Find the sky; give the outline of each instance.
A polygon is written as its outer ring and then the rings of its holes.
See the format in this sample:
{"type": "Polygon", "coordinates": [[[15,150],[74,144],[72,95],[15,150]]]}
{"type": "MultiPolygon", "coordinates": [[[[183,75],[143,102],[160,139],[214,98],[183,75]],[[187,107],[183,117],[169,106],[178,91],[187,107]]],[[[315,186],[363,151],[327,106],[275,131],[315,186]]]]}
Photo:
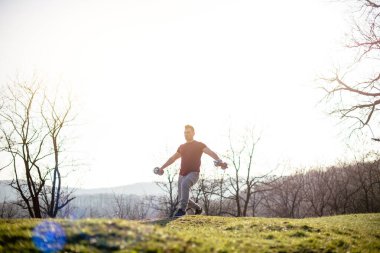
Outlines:
{"type": "MultiPolygon", "coordinates": [[[[81,164],[67,179],[67,184],[87,188],[106,187],[159,180],[152,172],[153,168],[162,165],[184,140],[183,125],[192,124],[196,131],[195,139],[203,142],[220,155],[224,156],[229,147],[228,134],[231,129],[234,143],[238,146],[245,129],[252,127],[261,139],[257,146],[254,171],[259,174],[281,166],[290,170],[300,166],[309,167],[332,163],[347,156],[347,137],[337,119],[326,114],[326,105],[317,102],[323,97],[317,78],[331,71],[333,67],[350,61],[350,56],[342,47],[349,31],[349,10],[333,1],[312,0],[266,1],[221,0],[211,1],[128,0],[124,1],[75,0],[59,1],[12,1],[0,0],[0,85],[6,85],[16,74],[28,81],[34,73],[50,88],[58,87],[71,91],[74,96],[74,110],[78,115],[76,124],[71,130],[76,139],[70,145],[70,152],[81,164]]],[[[213,165],[210,157],[203,156],[202,161],[204,173],[219,173],[213,165]]],[[[10,172],[2,171],[0,177],[10,177],[10,172]]],[[[179,168],[177,161],[173,168],[179,168]]]]}

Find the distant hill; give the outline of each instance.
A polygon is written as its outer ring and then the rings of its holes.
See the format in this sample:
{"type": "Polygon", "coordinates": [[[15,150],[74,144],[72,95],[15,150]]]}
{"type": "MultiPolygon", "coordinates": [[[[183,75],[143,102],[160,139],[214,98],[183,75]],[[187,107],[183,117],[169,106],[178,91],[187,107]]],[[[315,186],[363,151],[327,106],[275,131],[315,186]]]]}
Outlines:
{"type": "Polygon", "coordinates": [[[15,200],[17,196],[16,194],[17,194],[16,190],[14,189],[9,185],[11,181],[9,180],[0,180],[0,201],[1,203],[4,199],[5,198],[8,200],[15,200]]]}
{"type": "MultiPolygon", "coordinates": [[[[137,195],[141,196],[146,195],[162,195],[165,193],[153,182],[141,182],[138,183],[121,186],[105,188],[99,188],[87,189],[79,188],[75,189],[74,195],[79,196],[87,195],[110,194],[117,193],[115,194],[137,195]]],[[[8,180],[0,180],[0,201],[2,201],[5,197],[9,200],[13,200],[17,198],[17,194],[16,190],[9,185],[10,181],[8,180]]]]}
{"type": "Polygon", "coordinates": [[[144,195],[160,195],[164,194],[162,190],[153,182],[141,182],[139,183],[131,184],[122,186],[112,187],[102,188],[84,189],[80,188],[76,189],[75,194],[76,195],[80,195],[101,194],[110,194],[114,193],[119,194],[123,194],[144,195]]]}

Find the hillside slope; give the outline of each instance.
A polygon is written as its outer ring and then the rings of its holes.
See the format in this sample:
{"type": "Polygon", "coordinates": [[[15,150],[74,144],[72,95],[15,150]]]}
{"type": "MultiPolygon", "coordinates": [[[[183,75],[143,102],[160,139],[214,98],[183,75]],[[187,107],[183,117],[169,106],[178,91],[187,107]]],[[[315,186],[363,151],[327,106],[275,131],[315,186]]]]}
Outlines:
{"type": "Polygon", "coordinates": [[[358,214],[304,219],[259,218],[240,218],[201,216],[188,216],[173,220],[140,221],[140,222],[115,219],[49,220],[30,220],[26,219],[10,220],[0,220],[0,252],[38,252],[37,247],[46,252],[54,252],[64,246],[64,252],[380,252],[380,214],[358,214]]]}

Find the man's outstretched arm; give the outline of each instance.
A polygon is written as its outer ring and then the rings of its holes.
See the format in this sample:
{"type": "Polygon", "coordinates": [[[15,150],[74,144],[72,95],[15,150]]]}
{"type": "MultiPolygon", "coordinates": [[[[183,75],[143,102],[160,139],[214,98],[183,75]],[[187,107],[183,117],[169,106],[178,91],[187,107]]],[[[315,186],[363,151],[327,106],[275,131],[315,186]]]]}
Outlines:
{"type": "Polygon", "coordinates": [[[169,158],[165,164],[161,166],[160,170],[162,171],[167,167],[174,163],[177,159],[181,157],[181,154],[178,152],[177,152],[169,158]]]}
{"type": "Polygon", "coordinates": [[[207,147],[206,146],[203,150],[203,152],[210,156],[211,157],[215,160],[219,161],[220,160],[221,160],[217,154],[213,151],[207,147]]]}
{"type": "Polygon", "coordinates": [[[211,157],[216,161],[217,161],[216,166],[220,166],[222,169],[226,169],[228,167],[227,164],[228,163],[223,162],[215,152],[211,150],[207,147],[206,146],[203,150],[203,152],[207,154],[211,157]]]}

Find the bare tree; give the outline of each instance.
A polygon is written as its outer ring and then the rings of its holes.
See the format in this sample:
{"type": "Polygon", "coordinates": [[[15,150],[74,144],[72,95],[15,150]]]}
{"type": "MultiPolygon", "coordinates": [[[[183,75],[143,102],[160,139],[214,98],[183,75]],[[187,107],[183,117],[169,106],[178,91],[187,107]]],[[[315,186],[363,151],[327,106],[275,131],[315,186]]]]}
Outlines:
{"type": "Polygon", "coordinates": [[[152,206],[153,208],[154,200],[155,200],[153,196],[148,195],[141,197],[140,195],[138,198],[134,203],[131,219],[141,220],[146,218],[151,210],[152,206]]]}
{"type": "Polygon", "coordinates": [[[345,214],[349,212],[349,204],[350,200],[356,191],[352,189],[351,185],[353,180],[350,176],[349,166],[344,162],[339,162],[338,166],[334,166],[327,170],[327,172],[329,175],[330,179],[327,185],[326,185],[329,191],[330,198],[328,202],[330,214],[345,214]]]}
{"type": "Polygon", "coordinates": [[[17,206],[16,206],[11,202],[7,201],[7,199],[5,196],[2,203],[0,203],[0,218],[12,218],[16,217],[18,213],[17,206]]]}
{"type": "Polygon", "coordinates": [[[72,201],[71,201],[61,209],[58,213],[56,217],[59,218],[84,218],[84,215],[78,215],[78,207],[74,205],[72,201]]]}
{"type": "Polygon", "coordinates": [[[207,215],[217,215],[217,211],[214,207],[215,203],[215,198],[218,193],[218,180],[214,179],[207,179],[204,174],[201,174],[201,175],[196,185],[192,188],[192,192],[194,197],[195,202],[201,202],[203,207],[204,213],[207,215]]]}
{"type": "Polygon", "coordinates": [[[42,130],[45,128],[40,124],[36,124],[33,120],[35,114],[32,109],[35,102],[37,103],[36,98],[39,88],[39,84],[33,82],[31,86],[21,83],[16,83],[12,86],[7,86],[8,95],[4,99],[6,104],[0,112],[0,116],[2,120],[1,131],[2,132],[4,151],[8,153],[11,158],[11,164],[15,176],[10,185],[18,192],[21,199],[20,205],[28,210],[30,217],[41,218],[42,216],[40,205],[40,195],[46,182],[47,172],[40,167],[39,162],[47,157],[51,153],[44,153],[45,144],[48,134],[42,130]]]}
{"type": "Polygon", "coordinates": [[[114,194],[114,200],[115,204],[113,208],[114,212],[114,215],[118,218],[125,219],[129,218],[130,215],[132,211],[132,203],[129,201],[128,200],[126,195],[124,194],[114,194]]]}
{"type": "MultiPolygon", "coordinates": [[[[10,165],[11,165],[12,161],[11,159],[10,162],[6,162],[5,165],[2,163],[0,165],[0,171],[6,168],[10,165]]],[[[0,133],[0,154],[2,151],[6,151],[6,145],[4,148],[3,146],[1,142],[1,141],[3,138],[3,137],[0,133]]],[[[0,111],[3,108],[4,102],[1,97],[0,100],[1,98],[0,103],[0,111]]],[[[0,121],[0,129],[1,127],[2,121],[0,121]]]]}
{"type": "Polygon", "coordinates": [[[46,126],[47,127],[53,150],[54,161],[54,165],[51,171],[51,185],[45,186],[42,195],[45,205],[43,206],[44,210],[49,217],[56,217],[59,210],[63,208],[76,197],[72,197],[72,191],[64,191],[62,188],[62,178],[61,169],[62,163],[59,158],[62,151],[63,142],[64,138],[60,138],[62,130],[71,122],[73,121],[75,117],[69,117],[72,107],[72,102],[70,98],[68,99],[67,106],[63,108],[60,113],[57,104],[58,102],[56,96],[52,101],[45,93],[43,101],[47,103],[47,107],[44,107],[44,103],[41,107],[41,114],[46,126]]]}
{"type": "Polygon", "coordinates": [[[326,214],[326,210],[331,197],[328,185],[330,185],[330,179],[331,179],[330,175],[321,168],[317,168],[319,169],[315,169],[308,171],[305,175],[304,200],[310,205],[310,209],[312,210],[313,214],[318,216],[322,216],[326,214]]]}
{"type": "Polygon", "coordinates": [[[227,187],[225,181],[226,181],[225,174],[224,172],[217,180],[216,178],[217,188],[218,206],[217,216],[218,215],[222,215],[224,211],[223,208],[224,205],[223,204],[224,196],[226,195],[227,187]]]}
{"type": "Polygon", "coordinates": [[[178,171],[170,168],[171,169],[166,169],[166,181],[157,181],[156,184],[162,189],[165,194],[164,196],[158,196],[158,198],[156,202],[153,206],[154,209],[160,211],[162,215],[166,216],[167,217],[171,217],[173,216],[179,202],[178,197],[178,184],[177,179],[178,175],[178,171]]]}
{"type": "Polygon", "coordinates": [[[234,200],[236,204],[236,213],[234,214],[228,211],[225,212],[236,216],[245,216],[248,208],[248,204],[250,197],[250,193],[251,189],[247,190],[245,196],[242,196],[242,192],[244,189],[244,187],[250,188],[252,184],[251,183],[251,177],[250,177],[252,165],[253,153],[259,138],[253,139],[252,131],[248,137],[250,142],[247,142],[247,138],[243,138],[244,140],[243,145],[238,149],[234,147],[232,142],[231,129],[229,132],[229,138],[230,148],[228,153],[227,158],[230,162],[234,171],[233,172],[234,175],[229,177],[229,186],[228,190],[230,194],[229,193],[229,198],[234,200]],[[249,160],[247,162],[245,159],[245,154],[249,160]],[[243,173],[245,173],[245,177],[243,179],[243,173]],[[247,199],[247,194],[249,196],[247,199]],[[246,169],[246,171],[242,170],[246,169]]]}
{"type": "MultiPolygon", "coordinates": [[[[346,47],[357,51],[358,57],[354,61],[356,68],[347,69],[346,73],[344,74],[337,70],[332,76],[323,78],[328,83],[322,87],[326,92],[326,100],[337,99],[336,107],[329,113],[339,115],[342,120],[353,119],[351,127],[351,133],[362,128],[367,126],[371,131],[370,122],[374,120],[378,123],[375,118],[380,102],[380,73],[378,69],[370,70],[369,66],[374,66],[379,64],[380,37],[380,1],[356,0],[352,1],[359,10],[353,11],[354,19],[351,41],[346,47]]],[[[374,137],[375,141],[380,139],[374,137]]]]}
{"type": "Polygon", "coordinates": [[[302,207],[304,184],[304,173],[301,171],[297,171],[296,173],[288,176],[284,176],[278,179],[267,184],[268,189],[261,192],[264,194],[263,205],[266,209],[269,216],[284,217],[289,217],[293,218],[302,217],[302,207]]]}
{"type": "Polygon", "coordinates": [[[305,170],[299,170],[295,173],[279,178],[275,181],[268,181],[263,183],[261,187],[267,188],[258,194],[263,198],[260,204],[259,208],[261,214],[265,216],[271,216],[301,218],[307,216],[318,216],[353,213],[380,212],[380,160],[378,154],[371,152],[358,157],[352,163],[344,162],[340,162],[335,166],[305,170]]]}
{"type": "Polygon", "coordinates": [[[248,213],[252,206],[251,200],[253,200],[252,196],[256,194],[256,192],[260,188],[256,188],[261,182],[269,178],[272,171],[265,174],[254,176],[253,170],[253,156],[257,145],[261,137],[256,137],[253,128],[247,131],[247,134],[243,138],[242,144],[240,148],[235,148],[232,142],[231,131],[229,133],[230,148],[228,153],[227,158],[232,166],[233,171],[233,175],[228,178],[229,182],[228,189],[227,187],[228,194],[227,198],[235,200],[236,210],[235,212],[225,210],[224,213],[235,216],[248,216],[248,213]]]}
{"type": "Polygon", "coordinates": [[[10,160],[8,167],[12,168],[14,177],[10,184],[18,193],[19,199],[18,203],[22,208],[27,209],[30,217],[36,218],[40,218],[44,215],[55,217],[58,211],[71,201],[70,194],[66,192],[62,189],[59,157],[61,150],[59,135],[63,127],[65,127],[67,122],[67,115],[70,111],[71,105],[63,114],[59,114],[56,108],[56,101],[50,102],[47,96],[43,94],[43,88],[40,82],[36,78],[30,82],[21,82],[17,80],[10,84],[2,95],[4,105],[0,113],[0,117],[2,124],[0,125],[2,153],[5,153],[10,160]],[[49,102],[49,111],[43,104],[49,102]],[[51,175],[51,185],[48,184],[51,175]],[[45,113],[50,113],[51,117],[46,115],[45,113]],[[48,141],[50,136],[51,144],[48,141]],[[53,163],[51,157],[54,156],[53,163]]]}
{"type": "Polygon", "coordinates": [[[354,178],[357,191],[355,191],[356,195],[356,200],[354,204],[355,206],[356,212],[376,212],[379,208],[379,198],[380,191],[379,170],[380,160],[378,154],[375,154],[376,160],[371,161],[369,157],[373,155],[373,152],[356,158],[355,165],[352,172],[354,172],[350,176],[354,178]]]}
{"type": "Polygon", "coordinates": [[[264,184],[265,184],[265,181],[272,182],[272,180],[275,180],[268,177],[262,182],[261,182],[256,186],[254,191],[252,192],[250,202],[249,208],[251,211],[251,215],[252,217],[256,216],[257,210],[260,206],[264,198],[262,197],[264,197],[263,192],[264,194],[265,188],[260,187],[264,184]]]}

